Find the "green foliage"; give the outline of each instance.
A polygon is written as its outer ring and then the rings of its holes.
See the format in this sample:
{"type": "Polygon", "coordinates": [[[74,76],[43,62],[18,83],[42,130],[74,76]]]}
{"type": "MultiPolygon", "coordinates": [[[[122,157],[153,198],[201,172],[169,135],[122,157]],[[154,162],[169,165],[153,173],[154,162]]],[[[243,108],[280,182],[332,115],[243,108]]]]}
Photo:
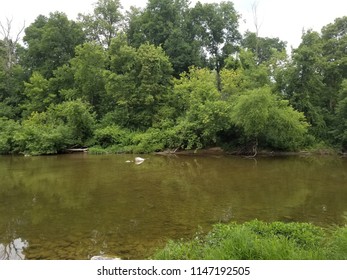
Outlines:
{"type": "Polygon", "coordinates": [[[321,32],[321,36],[323,44],[322,48],[325,62],[324,69],[324,82],[326,85],[326,91],[324,97],[325,104],[329,110],[333,110],[336,104],[337,96],[340,86],[344,79],[347,79],[347,60],[346,56],[347,40],[347,33],[346,29],[347,21],[347,16],[343,16],[345,17],[335,19],[334,23],[329,24],[323,27],[321,32]]]}
{"type": "Polygon", "coordinates": [[[271,85],[271,72],[273,65],[268,65],[264,63],[258,65],[256,55],[252,52],[247,50],[241,49],[239,54],[237,58],[229,57],[225,60],[226,65],[224,69],[220,72],[221,80],[221,84],[223,92],[228,95],[231,95],[236,92],[242,92],[248,89],[254,89],[262,87],[267,85],[271,85]]]}
{"type": "Polygon", "coordinates": [[[284,82],[286,83],[284,91],[290,101],[291,105],[296,109],[304,113],[307,120],[312,126],[311,130],[314,135],[321,138],[325,137],[324,133],[326,133],[326,121],[323,113],[324,107],[322,98],[325,91],[324,87],[322,74],[323,70],[322,51],[322,44],[320,36],[317,32],[309,31],[303,35],[301,44],[293,53],[293,64],[289,65],[284,82]]]}
{"type": "Polygon", "coordinates": [[[31,116],[27,119],[22,122],[21,129],[15,133],[14,138],[15,143],[19,151],[25,154],[35,155],[48,154],[54,154],[63,149],[66,148],[66,138],[69,136],[67,127],[64,126],[63,123],[59,122],[58,123],[50,121],[49,116],[46,112],[39,113],[33,112],[31,116]]]}
{"type": "MultiPolygon", "coordinates": [[[[228,97],[229,97],[242,92],[246,90],[248,86],[247,85],[247,79],[245,75],[243,70],[241,68],[237,69],[223,69],[220,74],[221,78],[222,92],[228,97]]],[[[230,61],[226,64],[234,62],[230,60],[228,60],[230,61]]]]}
{"type": "Polygon", "coordinates": [[[216,81],[216,77],[215,73],[207,69],[203,69],[191,68],[189,73],[184,73],[179,80],[176,80],[174,92],[178,102],[177,107],[179,111],[184,112],[177,120],[177,125],[173,127],[170,134],[175,138],[168,140],[179,147],[188,149],[195,148],[201,148],[205,146],[216,144],[218,132],[228,128],[230,125],[228,113],[228,104],[223,100],[221,95],[217,88],[216,81]]]}
{"type": "MultiPolygon", "coordinates": [[[[4,117],[12,119],[18,119],[21,113],[21,109],[19,105],[23,98],[23,91],[24,85],[23,81],[27,78],[23,69],[21,66],[15,63],[18,59],[17,54],[10,52],[10,58],[7,48],[14,44],[11,40],[5,43],[0,39],[0,117],[4,117]]],[[[20,48],[16,45],[16,49],[20,48]]]]}
{"type": "Polygon", "coordinates": [[[49,81],[43,77],[40,73],[34,72],[30,78],[29,81],[24,83],[25,87],[24,92],[26,99],[22,107],[24,111],[24,116],[29,116],[33,112],[41,112],[45,111],[50,104],[55,103],[56,99],[56,95],[54,93],[50,93],[49,88],[49,81]]]}
{"type": "Polygon", "coordinates": [[[75,47],[83,42],[85,37],[81,27],[73,21],[69,20],[64,13],[55,12],[50,14],[48,18],[42,15],[38,16],[35,21],[35,22],[25,29],[25,35],[23,39],[27,46],[22,56],[22,60],[25,67],[30,71],[37,71],[46,78],[50,78],[56,68],[68,62],[74,55],[75,47]]]}
{"type": "Polygon", "coordinates": [[[271,117],[269,117],[267,127],[265,134],[266,143],[270,145],[275,148],[283,150],[297,150],[303,147],[307,140],[308,125],[303,114],[295,110],[290,106],[286,100],[278,101],[276,107],[272,108],[271,113],[271,117]]]}
{"type": "Polygon", "coordinates": [[[154,259],[199,260],[211,259],[216,260],[295,260],[338,259],[345,260],[347,257],[346,236],[346,227],[337,229],[331,234],[321,228],[305,223],[290,223],[288,224],[280,222],[268,223],[257,221],[251,221],[240,225],[235,223],[229,224],[219,224],[214,226],[211,232],[204,236],[199,234],[193,239],[189,241],[169,241],[165,248],[160,250],[154,255],[154,259]]]}
{"type": "Polygon", "coordinates": [[[178,77],[181,72],[188,70],[189,66],[200,64],[199,44],[195,41],[195,34],[192,30],[190,17],[189,2],[186,0],[150,0],[144,10],[133,9],[128,16],[128,27],[127,32],[129,41],[132,46],[137,47],[148,42],[157,46],[161,46],[169,57],[174,69],[175,76],[178,77]]]}
{"type": "Polygon", "coordinates": [[[273,222],[269,224],[256,220],[247,223],[251,231],[261,236],[280,236],[292,241],[302,248],[311,248],[318,247],[324,240],[325,233],[322,228],[320,228],[308,223],[293,223],[273,222]]]}
{"type": "Polygon", "coordinates": [[[264,89],[253,90],[240,95],[235,97],[233,102],[233,108],[231,118],[233,123],[237,126],[242,127],[243,130],[246,137],[255,138],[259,137],[265,130],[268,123],[268,120],[271,114],[270,111],[276,103],[275,97],[270,93],[269,89],[263,88],[264,89]]]}
{"type": "Polygon", "coordinates": [[[330,259],[343,260],[341,259],[346,260],[347,258],[347,230],[346,226],[341,228],[334,228],[331,239],[330,238],[327,244],[327,245],[330,250],[329,249],[328,258],[330,259]]]}
{"type": "Polygon", "coordinates": [[[270,88],[265,87],[254,90],[248,91],[232,98],[231,121],[234,125],[241,128],[245,137],[249,140],[253,140],[257,141],[263,139],[267,145],[274,148],[288,150],[294,150],[300,147],[305,139],[308,125],[305,121],[302,113],[296,111],[288,105],[288,101],[281,100],[275,95],[271,93],[270,88]]]}
{"type": "Polygon", "coordinates": [[[328,25],[323,28],[321,34],[317,32],[309,31],[303,34],[301,45],[293,52],[293,61],[287,68],[281,82],[282,88],[293,106],[300,111],[304,112],[307,119],[311,125],[310,132],[318,139],[332,143],[336,143],[335,139],[330,135],[339,135],[340,145],[343,142],[342,131],[336,133],[336,123],[338,123],[339,114],[335,115],[339,99],[338,94],[344,79],[347,78],[345,49],[347,45],[347,35],[345,29],[347,17],[336,19],[334,23],[328,25]]]}
{"type": "Polygon", "coordinates": [[[95,6],[93,14],[85,15],[79,15],[80,20],[82,24],[84,30],[87,36],[88,40],[98,42],[102,46],[109,47],[111,43],[111,39],[117,36],[118,33],[121,29],[124,24],[124,17],[120,10],[122,7],[119,0],[98,0],[95,4],[95,6]]]}
{"type": "Polygon", "coordinates": [[[95,124],[95,115],[92,111],[90,105],[80,100],[75,100],[73,101],[67,101],[52,107],[48,110],[48,114],[52,116],[53,121],[62,121],[69,131],[69,136],[67,140],[71,146],[83,146],[87,145],[89,140],[92,138],[95,124]]]}
{"type": "Polygon", "coordinates": [[[70,65],[66,64],[62,66],[53,71],[53,77],[49,79],[49,87],[50,91],[56,95],[59,103],[60,102],[75,99],[77,95],[76,90],[74,87],[75,85],[74,76],[74,72],[70,65]]]}
{"type": "Polygon", "coordinates": [[[144,132],[132,132],[128,130],[115,125],[111,125],[106,127],[97,129],[95,132],[95,138],[96,146],[93,146],[89,151],[94,154],[115,153],[150,153],[163,150],[165,148],[165,144],[167,140],[166,133],[156,128],[150,128],[144,132]]]}
{"type": "Polygon", "coordinates": [[[104,73],[107,63],[107,58],[106,53],[102,47],[93,43],[86,43],[77,47],[76,48],[76,56],[71,61],[71,68],[74,75],[74,84],[75,90],[73,93],[75,94],[74,98],[81,98],[93,106],[98,115],[103,115],[104,110],[102,107],[104,100],[106,103],[105,96],[106,93],[105,88],[104,73]]]}
{"type": "Polygon", "coordinates": [[[280,52],[285,51],[286,45],[287,44],[279,39],[280,38],[257,37],[256,33],[251,32],[247,31],[242,40],[242,47],[247,49],[253,52],[256,56],[257,65],[258,64],[259,64],[270,61],[272,56],[275,51],[280,52]]]}
{"type": "Polygon", "coordinates": [[[160,129],[150,128],[145,132],[143,133],[136,133],[133,137],[132,141],[133,143],[132,152],[135,153],[147,153],[164,150],[165,146],[164,144],[165,138],[165,132],[163,135],[163,133],[160,129]]]}
{"type": "Polygon", "coordinates": [[[0,154],[6,154],[11,153],[15,150],[14,135],[20,128],[19,124],[13,120],[0,117],[0,154]]]}
{"type": "Polygon", "coordinates": [[[90,113],[90,109],[88,105],[79,100],[60,103],[62,104],[50,106],[47,111],[39,113],[37,112],[33,112],[30,117],[23,121],[20,129],[15,131],[14,136],[14,141],[15,149],[25,154],[35,155],[46,154],[55,154],[69,147],[80,146],[86,145],[93,135],[93,132],[95,120],[94,115],[90,113]]]}
{"type": "Polygon", "coordinates": [[[108,98],[113,107],[114,115],[118,117],[114,121],[121,126],[133,129],[140,129],[144,130],[152,126],[156,115],[160,109],[165,104],[172,84],[171,79],[172,67],[168,58],[160,47],[156,47],[148,44],[141,45],[137,50],[127,45],[125,41],[121,40],[114,40],[110,47],[111,61],[111,71],[106,72],[106,90],[108,98]]]}
{"type": "Polygon", "coordinates": [[[241,36],[238,30],[238,22],[239,16],[234,8],[234,4],[232,2],[210,3],[202,4],[199,1],[191,11],[192,16],[192,20],[196,29],[197,38],[200,42],[202,48],[206,50],[210,61],[211,68],[216,70],[218,74],[224,64],[224,59],[235,51],[238,43],[241,38],[241,36]]]}
{"type": "Polygon", "coordinates": [[[107,126],[102,128],[96,129],[94,135],[96,143],[103,148],[105,148],[114,145],[124,146],[128,146],[130,143],[130,131],[123,129],[116,125],[109,125],[107,126]]]}
{"type": "Polygon", "coordinates": [[[27,77],[22,67],[18,64],[13,66],[7,71],[1,71],[0,67],[0,117],[4,117],[17,120],[21,117],[22,109],[19,105],[23,101],[24,97],[23,93],[24,89],[24,84],[23,82],[27,77]]]}
{"type": "Polygon", "coordinates": [[[198,149],[214,145],[241,146],[242,150],[248,149],[250,145],[281,150],[297,150],[304,146],[319,147],[319,145],[347,148],[347,90],[346,27],[347,17],[339,18],[322,29],[320,33],[309,30],[303,33],[301,45],[294,50],[290,59],[285,54],[285,43],[278,38],[262,38],[251,32],[247,32],[242,39],[238,29],[239,16],[232,2],[208,4],[197,3],[193,8],[187,0],[150,0],[144,9],[131,8],[126,20],[119,0],[98,0],[91,15],[81,15],[78,23],[68,19],[64,13],[55,12],[47,16],[39,15],[29,27],[25,29],[24,46],[12,42],[8,36],[0,40],[0,117],[4,123],[1,146],[5,153],[15,151],[34,154],[59,152],[67,147],[82,146],[95,143],[100,149],[107,149],[111,152],[125,151],[149,152],[166,149],[198,149]],[[7,129],[10,136],[5,136],[7,129]]]}
{"type": "Polygon", "coordinates": [[[337,106],[336,113],[336,129],[333,131],[335,135],[337,140],[341,145],[343,150],[347,150],[347,97],[346,97],[340,101],[339,102],[337,106]]]}

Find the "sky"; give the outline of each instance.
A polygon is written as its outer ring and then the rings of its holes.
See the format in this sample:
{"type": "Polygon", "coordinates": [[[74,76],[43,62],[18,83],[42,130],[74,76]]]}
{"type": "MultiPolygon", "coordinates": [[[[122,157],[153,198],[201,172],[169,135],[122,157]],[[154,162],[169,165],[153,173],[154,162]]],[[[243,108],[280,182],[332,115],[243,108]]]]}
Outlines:
{"type": "MultiPolygon", "coordinates": [[[[255,32],[254,21],[252,11],[252,6],[255,2],[257,6],[257,14],[259,25],[259,36],[264,37],[277,37],[281,40],[287,42],[288,48],[296,48],[300,43],[303,30],[312,29],[316,31],[320,31],[322,27],[332,22],[339,17],[347,16],[347,0],[232,0],[235,6],[236,11],[241,15],[240,26],[241,33],[247,30],[255,32]]],[[[22,26],[29,26],[39,14],[47,15],[51,12],[58,11],[66,13],[70,19],[76,19],[78,13],[91,13],[93,10],[93,4],[98,0],[0,0],[0,22],[5,23],[7,18],[12,20],[12,29],[13,37],[15,37],[22,26]]],[[[147,0],[121,0],[124,9],[128,10],[130,6],[145,7],[147,0]]],[[[222,2],[215,0],[200,0],[201,2],[222,2]]],[[[190,0],[193,5],[198,1],[190,0]]]]}

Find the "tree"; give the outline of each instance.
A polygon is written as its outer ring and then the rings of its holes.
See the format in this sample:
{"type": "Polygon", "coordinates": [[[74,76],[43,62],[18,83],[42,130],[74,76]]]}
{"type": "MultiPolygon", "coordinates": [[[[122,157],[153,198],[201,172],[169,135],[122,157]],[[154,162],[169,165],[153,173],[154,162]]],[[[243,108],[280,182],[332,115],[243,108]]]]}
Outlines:
{"type": "Polygon", "coordinates": [[[336,107],[336,112],[334,118],[334,129],[332,130],[333,134],[335,137],[335,144],[339,145],[345,152],[347,149],[347,79],[345,79],[341,84],[341,88],[339,92],[339,96],[338,98],[339,100],[336,107]]]}
{"type": "Polygon", "coordinates": [[[23,69],[20,65],[14,65],[10,71],[6,73],[0,66],[0,117],[4,116],[5,117],[18,120],[21,116],[22,110],[20,105],[23,101],[24,97],[23,93],[24,89],[24,85],[23,81],[27,79],[27,75],[25,73],[23,69]]]}
{"type": "Polygon", "coordinates": [[[42,112],[46,110],[51,104],[55,103],[56,95],[52,93],[50,93],[49,88],[49,81],[43,77],[40,73],[34,72],[32,76],[30,77],[29,82],[25,82],[24,94],[26,98],[22,107],[24,111],[24,116],[29,116],[33,112],[42,112]]]}
{"type": "Polygon", "coordinates": [[[64,142],[70,146],[83,146],[87,145],[92,138],[95,124],[95,116],[89,103],[83,101],[79,99],[71,101],[66,101],[54,106],[51,106],[48,111],[48,113],[53,122],[60,121],[67,127],[68,131],[68,138],[64,142]]]}
{"type": "Polygon", "coordinates": [[[128,16],[128,21],[127,34],[130,45],[138,48],[140,45],[148,42],[157,46],[161,46],[169,57],[174,69],[174,75],[178,78],[180,73],[188,70],[189,66],[194,65],[200,65],[200,51],[198,42],[195,39],[195,34],[192,26],[192,22],[190,16],[189,2],[186,0],[149,0],[145,10],[140,10],[133,7],[128,16]]]}
{"type": "Polygon", "coordinates": [[[93,14],[85,15],[80,14],[79,18],[89,41],[96,41],[101,45],[108,48],[110,46],[112,38],[116,37],[118,33],[122,31],[124,24],[124,17],[121,11],[122,7],[119,0],[98,0],[95,6],[93,14]]]}
{"type": "Polygon", "coordinates": [[[218,139],[218,133],[230,127],[229,114],[229,108],[227,102],[223,101],[221,94],[218,90],[216,80],[216,74],[207,68],[199,69],[192,67],[188,73],[183,73],[180,79],[175,80],[174,93],[178,104],[176,105],[178,110],[181,114],[176,121],[176,125],[167,131],[168,145],[171,148],[175,148],[196,149],[216,144],[218,139]]]}
{"type": "Polygon", "coordinates": [[[302,42],[298,48],[293,51],[292,58],[292,62],[287,67],[285,71],[284,78],[280,87],[293,107],[297,110],[304,113],[307,120],[311,125],[310,130],[313,135],[321,139],[326,139],[327,128],[324,99],[325,90],[324,77],[324,61],[321,36],[318,32],[308,31],[302,35],[302,42]]]}
{"type": "Polygon", "coordinates": [[[282,100],[272,93],[270,87],[264,87],[259,89],[249,90],[242,94],[231,97],[231,122],[237,127],[241,128],[246,140],[251,142],[253,147],[254,155],[258,154],[257,153],[258,144],[278,149],[289,150],[294,150],[303,145],[308,126],[302,113],[295,111],[292,107],[288,105],[288,101],[282,100]]]}
{"type": "Polygon", "coordinates": [[[249,31],[245,33],[244,38],[243,38],[241,43],[242,47],[253,52],[255,54],[257,63],[258,64],[264,63],[269,61],[274,53],[275,52],[281,52],[285,51],[286,47],[286,42],[281,41],[279,38],[272,38],[264,37],[266,38],[259,37],[255,34],[257,33],[250,32],[249,31]]]}
{"type": "Polygon", "coordinates": [[[19,118],[21,111],[19,104],[22,99],[23,85],[23,81],[26,77],[22,67],[19,63],[19,53],[22,47],[19,44],[20,36],[24,28],[24,25],[13,38],[12,29],[12,20],[6,19],[6,24],[0,23],[0,34],[2,37],[0,40],[0,117],[2,116],[15,119],[19,118]]]}
{"type": "Polygon", "coordinates": [[[325,107],[331,112],[333,112],[337,103],[339,89],[343,80],[347,78],[347,16],[335,19],[334,23],[329,24],[323,27],[321,32],[322,44],[322,50],[324,58],[324,75],[323,82],[326,84],[325,93],[322,100],[325,107]]]}
{"type": "Polygon", "coordinates": [[[76,47],[76,55],[70,62],[72,71],[74,75],[74,87],[75,89],[73,99],[81,98],[92,105],[99,116],[104,114],[103,102],[106,94],[105,87],[105,83],[103,74],[107,66],[107,53],[101,46],[91,42],[76,47]]]}
{"type": "Polygon", "coordinates": [[[4,99],[6,95],[6,89],[7,91],[6,82],[6,59],[6,49],[5,45],[3,41],[0,41],[0,101],[2,102],[4,99]]]}
{"type": "Polygon", "coordinates": [[[127,45],[125,38],[118,38],[111,43],[110,51],[111,63],[110,67],[111,71],[105,72],[106,80],[106,88],[108,99],[111,103],[116,122],[120,126],[136,129],[145,129],[152,126],[156,115],[161,106],[165,104],[166,97],[171,87],[171,81],[172,67],[168,58],[160,47],[155,47],[154,45],[146,44],[141,45],[137,50],[127,45]]]}
{"type": "Polygon", "coordinates": [[[75,86],[74,71],[71,66],[70,64],[64,64],[63,66],[59,67],[55,70],[53,71],[53,75],[54,76],[49,79],[49,87],[50,91],[58,97],[58,103],[60,103],[64,101],[72,100],[78,98],[78,94],[77,94],[75,86]]]}
{"type": "Polygon", "coordinates": [[[17,49],[19,45],[19,41],[22,33],[25,27],[25,24],[19,31],[14,38],[13,36],[12,38],[12,20],[6,19],[6,25],[1,22],[0,23],[0,34],[3,38],[2,39],[1,45],[2,51],[3,52],[2,56],[4,60],[4,65],[6,72],[9,72],[12,68],[17,62],[18,60],[17,53],[17,49]]]}
{"type": "Polygon", "coordinates": [[[218,4],[215,3],[211,4],[201,4],[199,1],[192,10],[192,19],[196,32],[196,39],[200,42],[202,49],[207,51],[207,55],[210,59],[211,68],[216,70],[218,74],[224,65],[224,59],[237,50],[241,36],[238,30],[238,22],[239,16],[236,11],[232,2],[222,2],[218,4]]]}
{"type": "Polygon", "coordinates": [[[85,36],[80,25],[73,21],[69,20],[64,13],[55,12],[50,14],[48,18],[42,15],[38,16],[34,22],[29,27],[25,29],[25,35],[23,38],[26,48],[22,56],[22,63],[28,71],[32,72],[36,71],[43,75],[43,77],[48,78],[52,77],[54,70],[68,62],[74,55],[76,46],[84,42],[85,36]]]}
{"type": "Polygon", "coordinates": [[[256,58],[253,52],[249,50],[241,49],[237,57],[229,56],[225,61],[225,67],[220,73],[221,87],[223,94],[227,96],[231,96],[236,93],[241,93],[246,90],[258,88],[262,87],[266,85],[271,85],[271,70],[269,65],[265,63],[258,65],[256,58]]]}

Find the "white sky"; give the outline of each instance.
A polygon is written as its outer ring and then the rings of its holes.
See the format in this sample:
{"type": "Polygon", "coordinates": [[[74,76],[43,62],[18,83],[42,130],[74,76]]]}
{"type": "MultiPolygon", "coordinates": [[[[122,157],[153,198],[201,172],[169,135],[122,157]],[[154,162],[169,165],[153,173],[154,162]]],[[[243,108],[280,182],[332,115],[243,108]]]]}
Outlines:
{"type": "MultiPolygon", "coordinates": [[[[323,26],[334,21],[338,17],[347,16],[347,0],[232,0],[236,9],[242,16],[240,23],[240,30],[242,33],[247,29],[255,31],[251,7],[254,2],[258,3],[258,20],[261,25],[259,35],[265,37],[278,37],[282,40],[288,42],[288,47],[297,47],[301,40],[302,30],[311,28],[319,32],[323,26]]],[[[68,15],[70,19],[76,19],[78,13],[90,13],[93,9],[93,4],[97,0],[0,0],[0,19],[3,24],[6,18],[13,19],[13,33],[17,33],[25,20],[25,25],[29,26],[39,14],[47,15],[51,12],[58,11],[64,12],[68,15]]],[[[121,0],[123,6],[126,10],[132,5],[142,7],[146,5],[147,0],[121,0]]],[[[201,0],[201,2],[221,2],[216,0],[201,0]]],[[[198,1],[190,0],[193,4],[198,1]]]]}

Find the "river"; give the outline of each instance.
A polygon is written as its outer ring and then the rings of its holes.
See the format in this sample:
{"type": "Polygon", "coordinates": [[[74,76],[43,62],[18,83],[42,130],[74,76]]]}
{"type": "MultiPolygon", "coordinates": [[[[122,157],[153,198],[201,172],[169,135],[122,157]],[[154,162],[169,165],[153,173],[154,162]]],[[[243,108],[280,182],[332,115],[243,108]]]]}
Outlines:
{"type": "Polygon", "coordinates": [[[291,221],[310,222],[323,227],[345,224],[347,215],[347,159],[327,156],[315,157],[260,157],[253,159],[230,156],[171,156],[145,155],[146,160],[138,166],[133,162],[135,155],[92,155],[83,153],[79,154],[34,157],[0,156],[0,259],[88,259],[96,255],[111,255],[126,259],[145,259],[170,239],[191,238],[197,232],[207,232],[214,223],[241,222],[256,219],[267,221],[291,221]]]}

